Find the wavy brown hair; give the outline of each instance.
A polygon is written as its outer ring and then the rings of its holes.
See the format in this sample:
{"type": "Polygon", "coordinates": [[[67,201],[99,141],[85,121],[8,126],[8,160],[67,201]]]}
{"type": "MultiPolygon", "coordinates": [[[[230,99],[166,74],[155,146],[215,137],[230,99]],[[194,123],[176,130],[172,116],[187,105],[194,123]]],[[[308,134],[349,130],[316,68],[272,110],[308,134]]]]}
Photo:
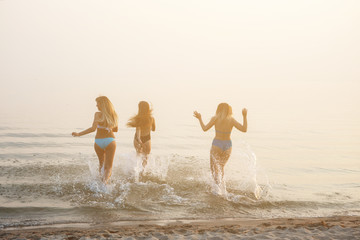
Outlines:
{"type": "Polygon", "coordinates": [[[145,101],[140,101],[138,105],[138,114],[130,118],[127,124],[128,127],[137,127],[148,126],[152,124],[152,110],[150,107],[149,103],[148,103],[145,101]]]}

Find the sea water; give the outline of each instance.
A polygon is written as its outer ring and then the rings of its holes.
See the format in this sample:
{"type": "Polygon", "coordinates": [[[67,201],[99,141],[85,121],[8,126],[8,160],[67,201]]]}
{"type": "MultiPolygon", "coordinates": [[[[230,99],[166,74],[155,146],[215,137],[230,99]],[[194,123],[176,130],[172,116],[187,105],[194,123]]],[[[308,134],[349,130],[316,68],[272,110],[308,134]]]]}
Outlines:
{"type": "Polygon", "coordinates": [[[209,160],[211,143],[215,130],[203,133],[196,119],[189,118],[189,122],[163,125],[158,120],[157,129],[152,135],[152,151],[142,179],[138,177],[142,169],[141,160],[136,154],[132,143],[134,130],[121,125],[116,136],[117,147],[110,184],[104,185],[99,178],[98,160],[93,148],[94,133],[78,138],[71,137],[71,131],[83,130],[86,126],[71,124],[61,127],[55,127],[56,123],[34,124],[25,120],[11,121],[3,120],[0,131],[0,227],[38,226],[52,224],[83,223],[97,223],[138,220],[171,219],[253,218],[348,215],[360,215],[359,152],[355,146],[357,139],[352,135],[357,124],[349,120],[346,128],[335,131],[331,136],[347,140],[353,139],[347,146],[334,139],[329,139],[328,129],[320,126],[314,130],[301,129],[294,131],[276,131],[270,128],[253,129],[250,121],[248,132],[244,133],[234,130],[232,134],[233,148],[231,156],[225,168],[224,180],[220,186],[216,185],[211,177],[209,160]]]}

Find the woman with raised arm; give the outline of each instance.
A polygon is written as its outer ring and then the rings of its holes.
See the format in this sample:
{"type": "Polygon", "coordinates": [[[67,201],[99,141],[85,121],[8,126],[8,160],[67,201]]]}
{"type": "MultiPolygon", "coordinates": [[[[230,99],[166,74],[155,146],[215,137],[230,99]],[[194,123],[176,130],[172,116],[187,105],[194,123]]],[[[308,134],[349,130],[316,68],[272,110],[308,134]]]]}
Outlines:
{"type": "Polygon", "coordinates": [[[212,175],[217,185],[218,185],[222,182],[224,175],[224,167],[230,156],[232,148],[232,142],[230,137],[233,126],[234,127],[243,132],[247,132],[247,109],[244,108],[242,111],[243,119],[243,126],[232,117],[232,109],[230,105],[226,103],[220,103],[217,108],[216,115],[212,117],[208,124],[204,124],[200,113],[194,110],[194,115],[199,121],[203,131],[208,131],[211,127],[215,125],[215,138],[213,139],[212,146],[210,150],[210,167],[212,175]]]}
{"type": "Polygon", "coordinates": [[[102,181],[107,184],[110,178],[112,171],[113,160],[115,155],[116,145],[115,137],[114,132],[118,132],[118,117],[110,100],[105,96],[101,96],[96,99],[97,107],[99,111],[95,113],[93,123],[91,127],[79,133],[75,132],[71,133],[74,137],[78,137],[97,131],[96,133],[94,147],[99,160],[99,173],[102,181]]]}
{"type": "Polygon", "coordinates": [[[150,107],[149,103],[144,101],[140,101],[138,105],[138,114],[129,119],[127,126],[136,128],[136,132],[134,138],[134,146],[137,154],[142,156],[142,162],[143,170],[147,166],[148,156],[150,154],[151,148],[151,131],[155,131],[155,121],[152,115],[152,110],[150,107]]]}

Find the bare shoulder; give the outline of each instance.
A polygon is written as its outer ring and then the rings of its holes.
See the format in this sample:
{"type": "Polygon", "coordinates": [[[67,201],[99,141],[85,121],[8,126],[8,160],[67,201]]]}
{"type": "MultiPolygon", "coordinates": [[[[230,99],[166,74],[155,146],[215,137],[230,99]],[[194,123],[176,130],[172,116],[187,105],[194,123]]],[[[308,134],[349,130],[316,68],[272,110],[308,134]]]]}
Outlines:
{"type": "Polygon", "coordinates": [[[95,112],[94,116],[94,120],[99,120],[101,118],[102,114],[101,112],[95,112]]]}

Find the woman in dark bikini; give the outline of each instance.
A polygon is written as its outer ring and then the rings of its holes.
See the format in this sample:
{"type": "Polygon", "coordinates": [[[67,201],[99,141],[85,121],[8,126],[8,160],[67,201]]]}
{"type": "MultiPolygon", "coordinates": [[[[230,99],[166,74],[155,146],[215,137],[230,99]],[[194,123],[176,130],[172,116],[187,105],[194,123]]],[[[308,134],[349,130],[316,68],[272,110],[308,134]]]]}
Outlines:
{"type": "Polygon", "coordinates": [[[134,138],[134,146],[136,150],[137,154],[142,156],[142,162],[143,170],[147,164],[148,156],[151,150],[151,134],[150,136],[151,131],[155,131],[155,121],[152,115],[152,110],[147,102],[141,101],[138,105],[138,114],[129,119],[127,126],[136,128],[136,132],[134,138]]]}
{"type": "Polygon", "coordinates": [[[218,185],[222,182],[224,174],[224,167],[230,156],[232,148],[232,144],[230,136],[233,127],[234,127],[243,132],[247,132],[247,109],[244,108],[242,111],[243,117],[243,126],[232,117],[232,110],[231,106],[226,103],[220,103],[217,108],[216,115],[212,117],[208,124],[204,125],[201,114],[196,111],[194,112],[194,116],[198,119],[204,132],[208,130],[215,125],[216,134],[214,139],[212,145],[210,152],[210,167],[212,175],[215,181],[218,185]]]}
{"type": "Polygon", "coordinates": [[[88,134],[97,130],[95,138],[95,142],[94,147],[99,160],[99,171],[102,181],[107,184],[111,175],[113,162],[114,157],[116,148],[116,144],[114,132],[118,132],[118,117],[116,113],[112,104],[108,98],[104,96],[101,96],[97,98],[96,97],[97,107],[100,112],[96,112],[94,118],[93,123],[91,127],[79,133],[75,132],[71,133],[75,137],[82,136],[88,134]]]}

